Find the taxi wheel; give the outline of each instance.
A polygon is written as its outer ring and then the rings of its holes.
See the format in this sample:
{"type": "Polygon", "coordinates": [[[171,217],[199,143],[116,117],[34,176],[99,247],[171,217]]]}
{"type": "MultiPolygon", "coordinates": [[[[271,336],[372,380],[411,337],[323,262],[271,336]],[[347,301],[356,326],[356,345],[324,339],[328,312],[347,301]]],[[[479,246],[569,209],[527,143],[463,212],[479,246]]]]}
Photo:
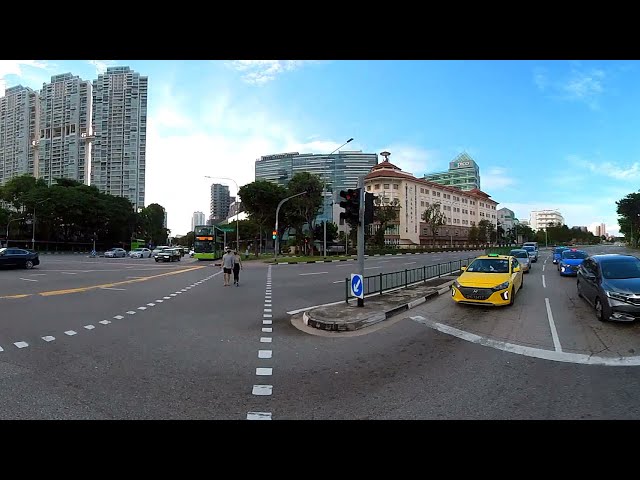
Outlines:
{"type": "Polygon", "coordinates": [[[513,286],[512,285],[510,292],[510,301],[508,305],[511,306],[514,304],[515,295],[515,291],[513,286]]]}

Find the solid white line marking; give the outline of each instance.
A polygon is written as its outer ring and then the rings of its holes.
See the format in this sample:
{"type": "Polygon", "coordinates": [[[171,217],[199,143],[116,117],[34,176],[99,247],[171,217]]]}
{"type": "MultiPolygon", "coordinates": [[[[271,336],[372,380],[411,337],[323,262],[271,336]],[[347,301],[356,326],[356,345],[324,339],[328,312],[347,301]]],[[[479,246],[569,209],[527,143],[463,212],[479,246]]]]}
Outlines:
{"type": "Polygon", "coordinates": [[[262,315],[264,316],[262,317],[267,318],[272,318],[273,315],[271,314],[266,313],[262,315]]]}
{"type": "Polygon", "coordinates": [[[88,330],[91,330],[95,328],[95,326],[93,325],[85,325],[84,328],[88,330]]]}
{"type": "Polygon", "coordinates": [[[68,330],[70,331],[65,331],[64,333],[69,336],[72,336],[77,334],[77,332],[72,330],[68,330]]]}
{"type": "Polygon", "coordinates": [[[346,264],[341,264],[339,265],[334,266],[336,267],[351,267],[354,265],[346,264]]]}
{"type": "Polygon", "coordinates": [[[38,282],[38,280],[34,279],[29,279],[20,277],[20,280],[28,281],[33,282],[38,282]]]}
{"type": "Polygon", "coordinates": [[[379,269],[383,267],[377,266],[373,267],[365,267],[365,270],[370,269],[379,269]]]}
{"type": "Polygon", "coordinates": [[[262,330],[263,333],[272,333],[272,327],[263,327],[262,330]]]}
{"type": "Polygon", "coordinates": [[[29,275],[36,276],[46,276],[46,274],[42,273],[34,273],[29,275]]]}
{"type": "Polygon", "coordinates": [[[257,368],[256,369],[256,375],[261,376],[271,376],[272,374],[272,368],[259,367],[257,368]]]}
{"type": "Polygon", "coordinates": [[[272,414],[269,412],[249,412],[248,411],[246,420],[272,420],[272,414]]]}
{"type": "Polygon", "coordinates": [[[254,385],[252,390],[252,394],[254,395],[261,396],[268,396],[272,394],[273,385],[254,385]]]}
{"type": "Polygon", "coordinates": [[[145,310],[148,308],[144,306],[140,306],[142,307],[138,307],[138,310],[145,310]]]}
{"type": "Polygon", "coordinates": [[[548,318],[555,350],[558,352],[562,352],[562,350],[553,317],[550,305],[549,299],[545,297],[545,301],[548,318]]]}
{"type": "Polygon", "coordinates": [[[260,340],[261,343],[270,343],[272,342],[272,338],[270,337],[261,337],[260,340]]]}
{"type": "Polygon", "coordinates": [[[340,280],[332,282],[333,284],[344,283],[345,283],[345,280],[340,280]]]}
{"type": "Polygon", "coordinates": [[[22,348],[28,347],[29,345],[28,343],[23,341],[18,341],[20,342],[15,342],[14,344],[16,347],[21,349],[22,348]]]}
{"type": "Polygon", "coordinates": [[[319,307],[326,306],[336,305],[342,303],[344,303],[344,300],[340,301],[319,305],[316,305],[286,312],[287,314],[292,315],[306,311],[319,307]]]}
{"type": "Polygon", "coordinates": [[[272,324],[272,320],[263,320],[263,324],[266,325],[270,325],[272,324]]]}
{"type": "Polygon", "coordinates": [[[154,305],[155,307],[155,303],[148,303],[147,306],[153,307],[154,305]]]}
{"type": "Polygon", "coordinates": [[[78,273],[72,272],[61,272],[59,273],[71,275],[75,275],[78,273]]]}
{"type": "Polygon", "coordinates": [[[127,290],[123,288],[107,287],[101,287],[101,289],[112,290],[120,291],[124,291],[127,290]]]}
{"type": "Polygon", "coordinates": [[[127,311],[126,313],[130,315],[133,315],[137,313],[134,311],[127,311]]]}
{"type": "Polygon", "coordinates": [[[298,275],[303,276],[313,275],[324,274],[328,274],[328,272],[314,272],[310,273],[301,273],[298,275]]]}
{"type": "Polygon", "coordinates": [[[543,274],[542,276],[542,283],[544,288],[546,288],[545,276],[543,274]]]}
{"type": "Polygon", "coordinates": [[[54,341],[55,339],[55,337],[51,336],[43,336],[45,337],[41,337],[44,341],[49,342],[54,341]]]}
{"type": "Polygon", "coordinates": [[[404,265],[408,265],[415,264],[418,262],[413,261],[415,262],[410,262],[404,263],[404,265]]]}
{"type": "Polygon", "coordinates": [[[112,322],[108,320],[103,320],[98,323],[100,323],[104,325],[106,325],[112,322]]]}
{"type": "Polygon", "coordinates": [[[117,319],[119,320],[125,318],[121,315],[117,315],[112,318],[117,319]]]}
{"type": "Polygon", "coordinates": [[[264,308],[263,310],[268,313],[272,312],[272,309],[268,308],[264,308]]]}
{"type": "Polygon", "coordinates": [[[259,350],[258,353],[258,358],[264,359],[268,359],[272,358],[272,350],[259,350]]]}

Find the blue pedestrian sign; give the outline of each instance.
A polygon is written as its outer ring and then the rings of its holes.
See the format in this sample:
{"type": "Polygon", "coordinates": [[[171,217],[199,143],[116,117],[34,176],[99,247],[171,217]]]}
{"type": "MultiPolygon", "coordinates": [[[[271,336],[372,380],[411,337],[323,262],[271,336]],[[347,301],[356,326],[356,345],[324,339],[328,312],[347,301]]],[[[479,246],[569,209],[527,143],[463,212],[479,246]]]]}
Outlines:
{"type": "Polygon", "coordinates": [[[364,297],[363,279],[362,275],[358,274],[351,274],[351,283],[350,281],[351,289],[351,295],[358,298],[363,299],[364,297]]]}

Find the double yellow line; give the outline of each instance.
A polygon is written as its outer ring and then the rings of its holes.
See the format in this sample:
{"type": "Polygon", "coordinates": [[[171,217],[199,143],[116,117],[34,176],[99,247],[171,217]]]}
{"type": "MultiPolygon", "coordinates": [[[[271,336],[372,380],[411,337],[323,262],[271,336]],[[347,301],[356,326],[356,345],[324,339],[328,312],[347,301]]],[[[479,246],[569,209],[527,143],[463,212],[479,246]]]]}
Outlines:
{"type": "Polygon", "coordinates": [[[207,268],[204,266],[195,266],[176,271],[168,272],[160,274],[112,283],[67,289],[41,292],[33,294],[20,294],[4,296],[0,296],[0,299],[16,299],[23,298],[35,295],[44,297],[84,292],[98,289],[115,287],[121,285],[136,283],[167,276],[179,274],[204,268],[207,268]]]}

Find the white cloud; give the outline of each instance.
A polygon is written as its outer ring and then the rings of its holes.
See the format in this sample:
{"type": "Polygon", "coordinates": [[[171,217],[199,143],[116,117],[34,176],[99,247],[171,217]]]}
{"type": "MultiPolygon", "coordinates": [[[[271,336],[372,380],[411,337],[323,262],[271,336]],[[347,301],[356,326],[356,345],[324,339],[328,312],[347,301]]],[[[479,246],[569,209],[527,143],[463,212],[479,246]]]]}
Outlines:
{"type": "Polygon", "coordinates": [[[550,97],[562,100],[575,101],[579,101],[586,104],[591,108],[595,110],[599,109],[598,99],[605,91],[605,83],[607,76],[605,70],[598,68],[592,68],[588,69],[584,68],[580,62],[570,62],[571,68],[568,74],[563,78],[552,79],[546,69],[540,68],[535,68],[533,72],[533,80],[539,90],[548,93],[550,97]]]}
{"type": "MultiPolygon", "coordinates": [[[[430,150],[414,146],[403,144],[392,144],[379,149],[375,153],[386,151],[390,152],[389,162],[402,169],[404,172],[412,174],[417,177],[421,177],[426,173],[435,172],[440,164],[439,159],[440,155],[437,150],[430,150]]],[[[381,156],[380,161],[384,160],[381,156]]]]}
{"type": "Polygon", "coordinates": [[[20,77],[25,77],[28,73],[24,67],[29,67],[33,69],[46,69],[50,67],[46,62],[34,60],[0,60],[0,96],[3,96],[8,85],[6,78],[9,75],[14,75],[20,77]]]}
{"type": "Polygon", "coordinates": [[[279,75],[288,71],[292,71],[301,67],[309,61],[293,60],[237,60],[227,63],[230,67],[242,73],[241,78],[247,83],[255,85],[262,85],[273,80],[279,75]]]}
{"type": "Polygon", "coordinates": [[[97,74],[101,74],[105,72],[107,68],[114,65],[115,61],[109,60],[88,60],[87,62],[92,65],[96,68],[96,72],[97,74]]]}
{"type": "Polygon", "coordinates": [[[636,181],[640,179],[640,162],[634,162],[627,166],[621,165],[615,162],[607,161],[603,161],[595,162],[583,159],[579,156],[575,155],[569,155],[568,160],[573,164],[587,169],[591,172],[599,175],[603,175],[617,180],[628,181],[636,181]]]}
{"type": "Polygon", "coordinates": [[[490,167],[485,174],[481,172],[481,189],[494,197],[494,192],[499,191],[508,187],[516,184],[516,180],[513,175],[506,168],[500,167],[490,167]]]}

